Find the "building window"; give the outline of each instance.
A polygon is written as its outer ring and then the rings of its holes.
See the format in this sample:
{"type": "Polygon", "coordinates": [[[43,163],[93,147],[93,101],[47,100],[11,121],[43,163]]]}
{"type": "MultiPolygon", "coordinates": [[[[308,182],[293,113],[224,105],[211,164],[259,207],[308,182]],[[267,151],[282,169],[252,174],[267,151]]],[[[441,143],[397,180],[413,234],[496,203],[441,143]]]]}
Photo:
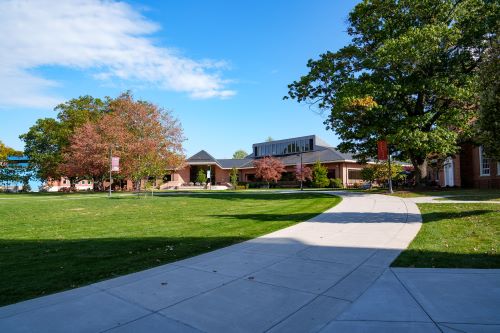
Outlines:
{"type": "Polygon", "coordinates": [[[479,160],[480,172],[480,176],[490,176],[490,160],[484,155],[483,148],[481,145],[479,148],[479,160]]]}
{"type": "Polygon", "coordinates": [[[497,175],[500,175],[500,162],[497,162],[497,175]]]}
{"type": "Polygon", "coordinates": [[[351,180],[360,180],[362,179],[361,174],[361,170],[359,169],[349,169],[348,172],[348,179],[351,180]]]}

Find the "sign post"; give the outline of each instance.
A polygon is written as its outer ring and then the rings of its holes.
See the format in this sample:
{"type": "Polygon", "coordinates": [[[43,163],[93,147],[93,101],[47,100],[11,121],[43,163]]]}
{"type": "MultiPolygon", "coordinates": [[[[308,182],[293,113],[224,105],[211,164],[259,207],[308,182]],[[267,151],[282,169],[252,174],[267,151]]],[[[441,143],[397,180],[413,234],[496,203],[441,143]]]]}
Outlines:
{"type": "Polygon", "coordinates": [[[112,172],[119,172],[119,157],[113,157],[112,154],[112,148],[110,145],[109,153],[110,153],[109,157],[110,161],[109,178],[110,183],[109,184],[109,192],[108,197],[111,197],[112,193],[112,172]]]}

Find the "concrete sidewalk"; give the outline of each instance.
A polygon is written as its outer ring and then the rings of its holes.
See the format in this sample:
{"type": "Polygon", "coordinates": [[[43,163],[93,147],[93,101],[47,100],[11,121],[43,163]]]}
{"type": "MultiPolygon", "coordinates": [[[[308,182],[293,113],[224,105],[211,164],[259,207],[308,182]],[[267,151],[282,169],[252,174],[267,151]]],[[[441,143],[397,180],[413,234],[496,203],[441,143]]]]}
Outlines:
{"type": "Polygon", "coordinates": [[[421,218],[414,202],[396,197],[355,193],[343,193],[344,200],[337,206],[310,220],[256,239],[185,260],[69,291],[0,308],[0,332],[315,332],[338,332],[395,331],[423,332],[500,331],[500,270],[460,270],[388,269],[389,264],[409,243],[419,230],[421,218]]]}

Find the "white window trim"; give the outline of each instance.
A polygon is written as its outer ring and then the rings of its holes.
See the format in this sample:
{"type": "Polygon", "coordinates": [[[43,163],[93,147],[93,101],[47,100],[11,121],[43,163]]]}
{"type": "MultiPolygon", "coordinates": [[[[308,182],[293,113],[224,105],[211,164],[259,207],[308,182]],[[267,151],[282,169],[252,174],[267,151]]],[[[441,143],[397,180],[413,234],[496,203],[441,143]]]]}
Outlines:
{"type": "Polygon", "coordinates": [[[483,148],[481,145],[479,148],[479,166],[480,176],[490,176],[491,174],[491,163],[490,165],[489,172],[487,173],[483,173],[483,158],[484,160],[483,153],[483,148]]]}
{"type": "Polygon", "coordinates": [[[497,164],[497,175],[500,175],[500,161],[498,161],[497,164]]]}

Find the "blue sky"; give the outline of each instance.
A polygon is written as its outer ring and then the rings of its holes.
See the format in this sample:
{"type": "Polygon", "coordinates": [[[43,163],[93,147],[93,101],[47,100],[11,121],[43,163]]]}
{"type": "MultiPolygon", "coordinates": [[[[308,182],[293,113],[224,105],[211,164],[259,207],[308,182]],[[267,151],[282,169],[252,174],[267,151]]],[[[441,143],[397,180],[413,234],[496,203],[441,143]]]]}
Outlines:
{"type": "Polygon", "coordinates": [[[9,1],[0,2],[0,33],[8,38],[0,42],[0,60],[4,65],[0,72],[0,140],[17,149],[24,148],[18,136],[26,131],[39,117],[56,117],[53,108],[57,102],[88,94],[96,97],[115,96],[129,88],[137,98],[148,100],[172,111],[182,124],[186,138],[185,147],[188,156],[204,148],[217,158],[229,158],[238,148],[250,152],[252,143],[264,141],[269,135],[276,139],[313,134],[317,134],[336,146],[338,142],[334,133],[323,128],[324,116],[316,114],[305,105],[281,99],[287,92],[287,85],[307,72],[306,61],[328,50],[336,50],[347,43],[346,25],[347,15],[356,2],[323,0],[307,1],[159,1],[100,2],[96,0],[86,0],[81,3],[37,2],[20,5],[9,1]]]}

